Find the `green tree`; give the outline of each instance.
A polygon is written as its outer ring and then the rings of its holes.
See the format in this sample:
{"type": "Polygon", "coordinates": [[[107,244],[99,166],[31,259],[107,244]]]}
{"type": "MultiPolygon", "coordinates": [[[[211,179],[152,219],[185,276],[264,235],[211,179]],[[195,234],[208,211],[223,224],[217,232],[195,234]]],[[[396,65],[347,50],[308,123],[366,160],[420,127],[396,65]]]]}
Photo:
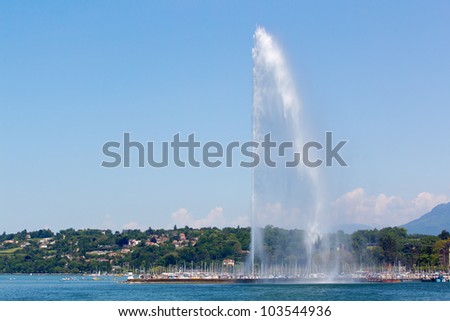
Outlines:
{"type": "Polygon", "coordinates": [[[447,230],[443,230],[438,236],[441,240],[445,240],[450,238],[450,234],[447,230]]]}

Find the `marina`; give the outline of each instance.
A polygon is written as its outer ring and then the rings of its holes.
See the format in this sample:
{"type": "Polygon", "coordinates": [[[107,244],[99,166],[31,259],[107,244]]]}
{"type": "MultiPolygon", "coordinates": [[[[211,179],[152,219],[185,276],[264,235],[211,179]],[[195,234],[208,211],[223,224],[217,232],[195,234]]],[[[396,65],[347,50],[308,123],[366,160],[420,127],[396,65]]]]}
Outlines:
{"type": "Polygon", "coordinates": [[[391,283],[414,282],[426,282],[445,283],[450,281],[450,273],[435,272],[430,274],[422,273],[405,273],[401,274],[383,273],[357,273],[349,275],[328,276],[324,274],[312,274],[306,277],[296,276],[247,276],[243,275],[235,276],[228,274],[194,273],[182,272],[177,273],[164,273],[157,275],[146,275],[142,274],[136,277],[130,274],[125,282],[133,284],[157,283],[162,284],[166,283],[171,284],[181,284],[185,283],[198,284],[231,284],[235,283],[240,284],[298,284],[321,283],[325,284],[368,283],[391,283]]]}

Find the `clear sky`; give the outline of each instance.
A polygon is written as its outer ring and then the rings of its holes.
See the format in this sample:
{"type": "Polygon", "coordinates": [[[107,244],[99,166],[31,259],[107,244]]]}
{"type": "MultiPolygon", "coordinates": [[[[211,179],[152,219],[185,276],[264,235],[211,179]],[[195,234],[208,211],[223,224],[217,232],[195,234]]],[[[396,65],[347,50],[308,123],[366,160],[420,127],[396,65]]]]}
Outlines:
{"type": "Polygon", "coordinates": [[[350,167],[325,169],[326,201],[331,212],[345,223],[359,223],[379,226],[404,223],[423,214],[438,203],[450,200],[450,2],[446,1],[161,1],[1,1],[0,10],[0,231],[14,232],[25,229],[106,228],[117,230],[124,228],[170,227],[174,224],[233,226],[246,225],[251,206],[251,171],[243,168],[119,168],[107,169],[100,166],[105,157],[102,153],[102,145],[110,140],[121,141],[124,131],[140,142],[170,140],[177,133],[184,137],[193,132],[200,141],[247,141],[251,139],[252,59],[253,34],[257,26],[264,26],[280,43],[287,57],[306,114],[319,139],[332,130],[336,138],[350,140],[342,152],[350,167]]]}

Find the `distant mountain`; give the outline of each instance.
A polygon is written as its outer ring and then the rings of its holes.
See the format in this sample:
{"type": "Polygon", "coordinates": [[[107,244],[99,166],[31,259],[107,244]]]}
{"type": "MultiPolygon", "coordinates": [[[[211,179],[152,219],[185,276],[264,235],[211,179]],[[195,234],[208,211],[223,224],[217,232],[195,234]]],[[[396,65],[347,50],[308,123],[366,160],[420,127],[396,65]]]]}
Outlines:
{"type": "Polygon", "coordinates": [[[438,205],[429,212],[420,217],[419,218],[401,226],[407,229],[409,234],[439,235],[442,230],[450,231],[450,201],[449,203],[443,204],[438,205]]]}

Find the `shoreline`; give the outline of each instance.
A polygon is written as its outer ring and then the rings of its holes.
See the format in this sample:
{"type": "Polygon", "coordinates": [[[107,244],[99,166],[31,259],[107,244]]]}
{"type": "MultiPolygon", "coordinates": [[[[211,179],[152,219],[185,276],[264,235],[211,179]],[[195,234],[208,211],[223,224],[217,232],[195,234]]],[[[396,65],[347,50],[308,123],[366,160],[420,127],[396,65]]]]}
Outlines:
{"type": "Polygon", "coordinates": [[[128,279],[122,283],[135,284],[358,284],[365,283],[363,284],[384,283],[399,283],[424,282],[420,279],[374,279],[354,278],[332,279],[325,279],[317,278],[319,279],[307,278],[152,278],[142,279],[136,278],[138,279],[128,279]]]}

